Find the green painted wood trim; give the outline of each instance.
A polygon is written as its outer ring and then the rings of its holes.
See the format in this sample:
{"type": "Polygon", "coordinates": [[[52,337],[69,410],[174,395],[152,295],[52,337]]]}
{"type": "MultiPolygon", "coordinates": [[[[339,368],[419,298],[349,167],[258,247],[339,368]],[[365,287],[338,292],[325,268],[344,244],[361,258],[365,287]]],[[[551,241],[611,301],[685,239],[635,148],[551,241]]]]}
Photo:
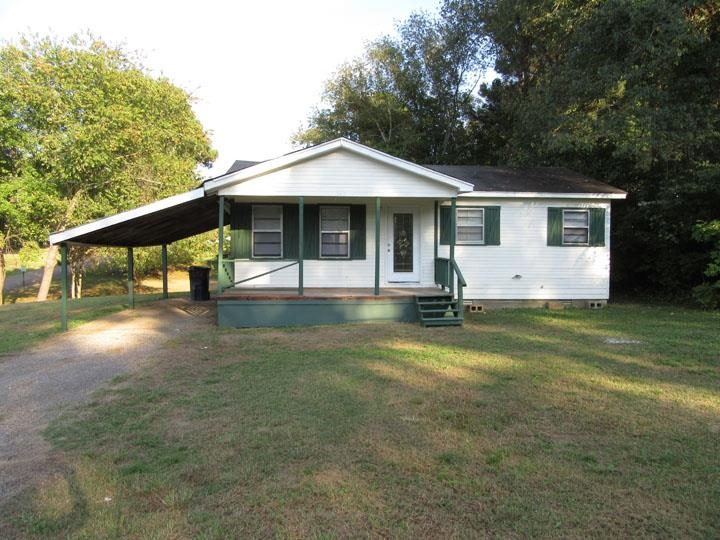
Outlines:
{"type": "Polygon", "coordinates": [[[451,214],[451,208],[448,206],[441,206],[439,213],[439,236],[440,238],[439,243],[442,245],[450,245],[451,239],[451,225],[452,221],[451,214]]]}
{"type": "Polygon", "coordinates": [[[222,281],[220,278],[222,270],[223,259],[224,229],[224,215],[225,211],[224,204],[224,196],[220,195],[218,199],[219,200],[218,213],[218,259],[217,270],[218,274],[217,281],[217,293],[218,295],[222,293],[222,281]]]}
{"type": "Polygon", "coordinates": [[[66,244],[61,244],[60,248],[61,254],[61,331],[68,331],[68,249],[66,244]]]}
{"type": "Polygon", "coordinates": [[[282,204],[282,232],[283,254],[283,259],[290,260],[296,260],[299,254],[298,249],[298,239],[299,229],[296,225],[298,222],[298,214],[299,210],[298,205],[292,204],[282,204]]]}
{"type": "Polygon", "coordinates": [[[500,245],[501,241],[501,206],[489,206],[487,207],[483,207],[484,213],[484,221],[485,241],[483,245],[496,246],[500,245]]]}
{"type": "Polygon", "coordinates": [[[135,305],[134,300],[134,265],[133,248],[129,247],[127,250],[127,269],[128,273],[127,277],[128,301],[130,309],[134,309],[135,305]]]}
{"type": "Polygon", "coordinates": [[[299,267],[298,270],[298,295],[301,296],[304,294],[304,274],[303,276],[304,267],[304,197],[298,197],[298,239],[297,243],[298,255],[297,253],[299,267]]]}
{"type": "MultiPolygon", "coordinates": [[[[449,256],[450,262],[454,261],[456,237],[456,218],[457,214],[456,210],[457,202],[456,198],[452,198],[450,208],[450,233],[449,256]]],[[[450,275],[450,282],[449,291],[451,295],[454,294],[454,282],[455,282],[453,270],[451,266],[450,275]]]]}
{"type": "Polygon", "coordinates": [[[439,201],[435,199],[434,206],[434,259],[437,260],[438,256],[439,231],[439,201]]]}
{"type": "Polygon", "coordinates": [[[319,241],[320,237],[319,210],[319,205],[305,205],[304,214],[304,225],[305,229],[304,240],[304,256],[305,260],[315,259],[319,259],[319,241]]]}
{"type": "Polygon", "coordinates": [[[374,280],[374,292],[375,296],[379,296],[380,292],[380,226],[381,220],[380,221],[381,199],[377,196],[375,203],[375,257],[374,280]]]}
{"type": "Polygon", "coordinates": [[[230,259],[250,259],[252,251],[252,206],[248,203],[239,203],[233,202],[231,209],[230,236],[231,236],[230,259]]]}
{"type": "Polygon", "coordinates": [[[414,296],[400,299],[359,300],[337,299],[289,300],[283,301],[221,300],[217,301],[218,315],[218,326],[223,327],[250,328],[261,327],[302,326],[329,324],[387,321],[416,322],[418,315],[414,296]]]}
{"type": "Polygon", "coordinates": [[[350,205],[349,211],[350,213],[350,251],[349,255],[351,260],[362,260],[366,259],[366,216],[367,210],[365,205],[350,205]]]}
{"type": "Polygon", "coordinates": [[[163,291],[162,296],[165,300],[169,297],[168,286],[168,265],[167,244],[162,244],[161,249],[161,256],[162,278],[162,285],[163,291]]]}
{"type": "Polygon", "coordinates": [[[563,208],[549,207],[547,215],[547,246],[562,246],[563,226],[563,208]]]}
{"type": "Polygon", "coordinates": [[[589,218],[589,240],[590,246],[605,246],[605,208],[591,208],[589,218]]]}

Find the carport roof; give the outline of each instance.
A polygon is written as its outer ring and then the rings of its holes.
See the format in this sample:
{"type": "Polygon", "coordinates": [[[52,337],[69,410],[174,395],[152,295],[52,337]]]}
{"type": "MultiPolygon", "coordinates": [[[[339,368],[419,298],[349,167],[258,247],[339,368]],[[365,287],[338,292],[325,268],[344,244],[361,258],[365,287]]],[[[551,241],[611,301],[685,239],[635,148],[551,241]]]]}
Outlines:
{"type": "Polygon", "coordinates": [[[214,195],[206,195],[204,189],[200,187],[191,191],[160,200],[128,211],[94,221],[69,229],[51,234],[49,239],[51,244],[67,243],[119,247],[138,247],[168,244],[179,240],[218,228],[218,197],[214,195]]]}

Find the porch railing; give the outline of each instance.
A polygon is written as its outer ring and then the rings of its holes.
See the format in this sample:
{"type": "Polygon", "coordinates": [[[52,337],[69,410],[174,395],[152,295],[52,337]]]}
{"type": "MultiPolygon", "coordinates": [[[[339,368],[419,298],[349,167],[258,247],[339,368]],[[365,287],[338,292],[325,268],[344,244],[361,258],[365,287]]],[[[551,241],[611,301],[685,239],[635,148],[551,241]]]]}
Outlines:
{"type": "Polygon", "coordinates": [[[234,282],[234,260],[223,259],[220,267],[218,270],[218,277],[221,286],[223,290],[232,286],[234,282]]]}
{"type": "Polygon", "coordinates": [[[229,285],[222,287],[223,291],[241,284],[279,271],[299,264],[299,261],[293,261],[295,262],[264,272],[248,277],[238,281],[235,281],[229,285]]]}
{"type": "Polygon", "coordinates": [[[463,303],[463,289],[468,285],[455,259],[437,257],[435,260],[435,283],[443,287],[447,287],[450,293],[454,296],[455,283],[457,278],[457,291],[458,311],[462,314],[464,308],[463,303]]]}

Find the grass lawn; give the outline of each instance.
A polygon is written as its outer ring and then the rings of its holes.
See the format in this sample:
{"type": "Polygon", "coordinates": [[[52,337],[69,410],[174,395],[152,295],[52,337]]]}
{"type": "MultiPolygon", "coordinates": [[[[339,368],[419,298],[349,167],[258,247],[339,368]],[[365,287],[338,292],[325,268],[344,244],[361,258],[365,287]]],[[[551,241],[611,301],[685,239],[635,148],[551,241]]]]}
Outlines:
{"type": "Polygon", "coordinates": [[[508,537],[720,537],[720,313],[625,305],[594,311],[511,310],[470,316],[463,328],[426,329],[410,324],[374,324],[292,329],[198,331],[175,338],[140,375],[117,379],[91,403],[64,415],[46,430],[65,471],[7,505],[0,514],[0,534],[23,538],[183,538],[508,537]]]}

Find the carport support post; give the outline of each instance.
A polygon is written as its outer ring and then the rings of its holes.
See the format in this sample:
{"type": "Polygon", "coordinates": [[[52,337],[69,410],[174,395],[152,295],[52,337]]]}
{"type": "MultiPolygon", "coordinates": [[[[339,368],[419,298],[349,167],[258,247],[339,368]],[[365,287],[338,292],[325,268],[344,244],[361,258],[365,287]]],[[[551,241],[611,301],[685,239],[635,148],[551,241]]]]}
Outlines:
{"type": "Polygon", "coordinates": [[[128,297],[129,307],[133,310],[135,306],[134,301],[134,267],[133,248],[128,246],[127,257],[127,268],[128,274],[127,279],[128,293],[128,297]]]}
{"type": "Polygon", "coordinates": [[[61,253],[61,331],[68,331],[68,300],[67,296],[68,282],[68,260],[67,245],[62,243],[60,247],[61,253]]]}
{"type": "Polygon", "coordinates": [[[225,205],[224,196],[220,195],[219,198],[218,231],[218,257],[217,280],[217,294],[222,295],[222,284],[221,277],[223,262],[224,227],[224,221],[225,205]]]}
{"type": "Polygon", "coordinates": [[[304,296],[304,278],[303,271],[304,249],[304,197],[300,196],[298,199],[298,266],[299,264],[298,273],[298,296],[304,296]]]}
{"type": "Polygon", "coordinates": [[[375,206],[375,269],[374,295],[379,297],[380,291],[380,216],[381,202],[380,197],[376,197],[375,206]]]}
{"type": "Polygon", "coordinates": [[[163,298],[166,299],[169,297],[168,290],[168,269],[167,248],[167,244],[162,244],[161,256],[162,272],[163,298]]]}

